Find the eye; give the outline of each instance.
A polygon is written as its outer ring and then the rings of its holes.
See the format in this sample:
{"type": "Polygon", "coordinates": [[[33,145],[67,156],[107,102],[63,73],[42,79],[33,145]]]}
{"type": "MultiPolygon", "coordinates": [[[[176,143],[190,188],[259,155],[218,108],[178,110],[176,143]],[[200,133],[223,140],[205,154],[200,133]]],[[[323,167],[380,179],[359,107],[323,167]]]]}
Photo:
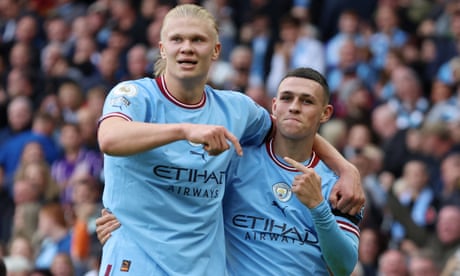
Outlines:
{"type": "Polygon", "coordinates": [[[172,36],[171,41],[172,41],[177,43],[182,41],[182,38],[177,36],[173,37],[172,36]]]}
{"type": "Polygon", "coordinates": [[[280,100],[283,101],[289,101],[292,97],[289,95],[282,95],[281,97],[280,95],[280,100]]]}

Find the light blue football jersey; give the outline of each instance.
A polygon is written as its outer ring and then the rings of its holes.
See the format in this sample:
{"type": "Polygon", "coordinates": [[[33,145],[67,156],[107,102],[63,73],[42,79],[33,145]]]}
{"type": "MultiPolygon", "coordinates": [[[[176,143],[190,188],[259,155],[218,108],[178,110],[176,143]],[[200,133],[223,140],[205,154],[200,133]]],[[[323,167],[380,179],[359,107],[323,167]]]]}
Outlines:
{"type": "MultiPolygon", "coordinates": [[[[244,148],[245,153],[243,157],[233,159],[229,168],[228,183],[224,200],[224,220],[227,245],[227,264],[229,275],[330,275],[319,245],[319,239],[310,210],[298,200],[296,196],[291,190],[291,183],[299,171],[287,164],[274,154],[271,140],[264,145],[244,148]]],[[[311,159],[304,165],[313,169],[321,176],[323,196],[328,199],[332,189],[338,178],[313,152],[311,159]]],[[[334,224],[337,222],[339,227],[353,234],[351,239],[356,245],[358,241],[359,231],[358,227],[346,218],[333,216],[330,210],[330,205],[324,202],[324,210],[330,214],[332,224],[340,231],[334,224]]]]}
{"type": "MultiPolygon", "coordinates": [[[[124,231],[122,236],[131,238],[167,275],[224,275],[225,265],[225,246],[221,203],[225,189],[226,173],[234,148],[216,156],[209,156],[201,146],[184,140],[171,143],[148,151],[127,157],[104,156],[104,168],[105,186],[103,194],[103,205],[113,212],[122,225],[118,231],[124,231]]],[[[101,120],[114,116],[121,117],[127,120],[151,123],[186,123],[221,125],[225,127],[237,137],[242,144],[261,144],[271,127],[271,118],[267,111],[253,102],[250,98],[241,93],[232,91],[217,91],[206,85],[204,96],[199,104],[191,105],[183,104],[170,94],[162,78],[153,79],[145,78],[139,80],[123,82],[113,88],[106,99],[101,120]]]]}

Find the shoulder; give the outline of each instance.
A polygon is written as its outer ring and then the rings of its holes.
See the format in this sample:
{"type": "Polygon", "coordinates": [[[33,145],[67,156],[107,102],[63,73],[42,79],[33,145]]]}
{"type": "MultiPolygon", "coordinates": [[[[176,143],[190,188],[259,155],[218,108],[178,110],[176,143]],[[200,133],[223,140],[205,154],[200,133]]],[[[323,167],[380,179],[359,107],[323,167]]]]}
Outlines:
{"type": "Polygon", "coordinates": [[[147,92],[155,86],[155,82],[153,79],[149,78],[144,78],[140,79],[134,80],[129,80],[118,83],[117,85],[112,88],[111,92],[116,95],[121,96],[133,97],[139,94],[139,93],[143,93],[147,92]]]}
{"type": "Polygon", "coordinates": [[[242,156],[238,156],[235,151],[233,151],[231,161],[231,167],[236,168],[234,167],[239,167],[239,169],[243,168],[245,170],[253,170],[253,165],[258,163],[258,166],[263,167],[265,163],[265,157],[262,157],[265,150],[265,143],[259,145],[243,145],[243,149],[244,155],[242,156]]]}
{"type": "Polygon", "coordinates": [[[245,94],[240,91],[225,89],[217,89],[209,85],[206,85],[205,87],[205,91],[208,93],[213,94],[219,97],[247,97],[245,94]]]}
{"type": "Polygon", "coordinates": [[[28,130],[28,131],[21,133],[7,139],[4,144],[5,146],[3,147],[7,148],[12,145],[21,145],[25,144],[30,141],[37,141],[33,139],[36,139],[37,135],[32,132],[33,131],[28,130]]]}
{"type": "Polygon", "coordinates": [[[230,104],[235,104],[235,100],[237,102],[243,103],[254,104],[255,102],[248,96],[242,92],[233,90],[223,90],[215,89],[209,86],[206,86],[205,90],[211,97],[215,97],[217,99],[222,99],[227,101],[231,101],[230,104]]]}
{"type": "Polygon", "coordinates": [[[321,160],[319,160],[319,161],[315,167],[315,171],[321,176],[323,184],[324,183],[330,183],[330,185],[333,185],[338,179],[339,178],[338,175],[321,160]]]}

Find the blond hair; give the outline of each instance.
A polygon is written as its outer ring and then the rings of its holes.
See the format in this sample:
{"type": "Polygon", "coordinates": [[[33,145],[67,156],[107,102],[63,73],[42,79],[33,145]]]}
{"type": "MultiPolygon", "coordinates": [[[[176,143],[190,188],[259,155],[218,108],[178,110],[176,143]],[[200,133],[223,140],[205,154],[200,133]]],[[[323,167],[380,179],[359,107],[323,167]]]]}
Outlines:
{"type": "MultiPolygon", "coordinates": [[[[181,4],[183,5],[178,5],[169,11],[164,18],[163,23],[160,34],[161,34],[161,40],[165,39],[164,38],[164,32],[167,21],[171,19],[176,18],[190,17],[200,19],[207,21],[215,32],[215,38],[217,42],[219,39],[218,35],[219,33],[218,25],[216,20],[212,14],[204,8],[195,4],[181,4]]],[[[166,66],[166,62],[163,58],[159,57],[156,61],[154,65],[154,75],[157,77],[164,74],[166,66]]]]}
{"type": "Polygon", "coordinates": [[[26,162],[21,162],[15,173],[15,180],[28,179],[26,171],[28,167],[33,166],[37,166],[43,178],[44,183],[40,183],[40,195],[44,201],[52,201],[59,198],[59,189],[58,185],[54,180],[51,174],[51,169],[49,164],[44,160],[34,160],[26,162]]]}

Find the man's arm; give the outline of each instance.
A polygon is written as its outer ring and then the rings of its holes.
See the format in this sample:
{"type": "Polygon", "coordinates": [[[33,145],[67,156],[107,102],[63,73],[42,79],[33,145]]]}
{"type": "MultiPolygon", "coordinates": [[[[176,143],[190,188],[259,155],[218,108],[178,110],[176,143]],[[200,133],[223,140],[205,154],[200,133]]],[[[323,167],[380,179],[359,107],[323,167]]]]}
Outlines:
{"type": "Polygon", "coordinates": [[[342,213],[354,215],[360,212],[365,202],[365,195],[362,187],[360,174],[357,168],[349,162],[339,153],[335,147],[318,134],[317,134],[314,141],[313,149],[328,166],[340,177],[333,189],[329,200],[333,208],[339,209],[342,213]]]}
{"type": "Polygon", "coordinates": [[[300,163],[290,158],[284,159],[302,173],[295,176],[292,186],[292,190],[300,201],[309,209],[313,220],[318,237],[320,248],[329,269],[335,275],[350,275],[354,268],[358,260],[359,227],[347,219],[334,216],[322,193],[321,178],[312,168],[307,168],[300,163]]]}
{"type": "Polygon", "coordinates": [[[237,138],[222,126],[183,123],[177,124],[158,124],[129,121],[121,117],[114,116],[103,119],[99,124],[98,133],[98,141],[102,152],[110,155],[123,156],[135,154],[145,151],[179,140],[187,140],[195,143],[204,145],[204,149],[211,155],[217,155],[230,148],[228,141],[233,144],[238,154],[242,155],[242,149],[237,138]]]}
{"type": "Polygon", "coordinates": [[[339,227],[337,218],[333,215],[329,206],[326,201],[324,201],[314,208],[310,209],[318,237],[321,250],[329,269],[332,271],[333,275],[350,275],[354,268],[358,260],[359,231],[359,227],[346,220],[340,220],[342,227],[339,227]],[[346,228],[350,230],[343,230],[346,228]]]}

